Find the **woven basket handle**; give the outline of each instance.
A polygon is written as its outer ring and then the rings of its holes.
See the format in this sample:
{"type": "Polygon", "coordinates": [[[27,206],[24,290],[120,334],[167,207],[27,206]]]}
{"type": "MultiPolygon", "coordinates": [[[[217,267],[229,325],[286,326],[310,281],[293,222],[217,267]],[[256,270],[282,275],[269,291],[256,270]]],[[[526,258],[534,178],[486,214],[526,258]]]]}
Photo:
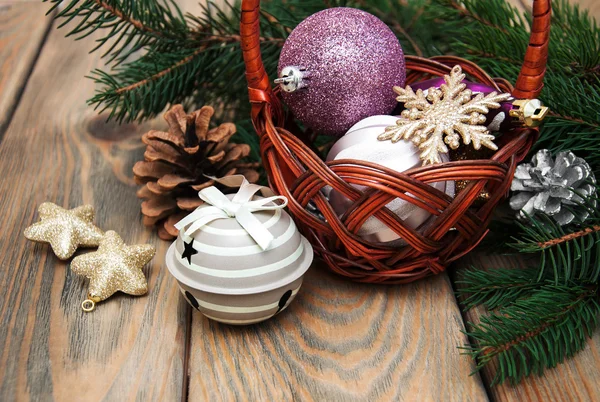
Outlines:
{"type": "Polygon", "coordinates": [[[512,94],[515,98],[529,99],[538,97],[542,90],[548,55],[548,49],[550,36],[551,14],[551,0],[534,0],[532,9],[533,19],[529,42],[519,76],[512,94]]]}
{"type": "Polygon", "coordinates": [[[246,78],[248,83],[249,97],[250,101],[253,105],[252,116],[255,122],[258,115],[264,104],[273,104],[274,97],[269,78],[263,63],[260,51],[260,0],[242,0],[242,12],[240,26],[241,45],[246,71],[246,78]]]}
{"type": "MultiPolygon", "coordinates": [[[[534,98],[538,97],[543,87],[543,80],[546,69],[551,17],[551,0],[533,0],[533,20],[529,43],[525,54],[524,61],[512,95],[518,98],[534,98]]],[[[259,24],[260,10],[260,0],[243,0],[241,22],[240,26],[241,42],[251,103],[258,105],[262,103],[268,103],[273,104],[273,94],[270,81],[261,58],[260,47],[260,28],[259,24]]],[[[258,106],[252,114],[258,113],[258,106]]]]}

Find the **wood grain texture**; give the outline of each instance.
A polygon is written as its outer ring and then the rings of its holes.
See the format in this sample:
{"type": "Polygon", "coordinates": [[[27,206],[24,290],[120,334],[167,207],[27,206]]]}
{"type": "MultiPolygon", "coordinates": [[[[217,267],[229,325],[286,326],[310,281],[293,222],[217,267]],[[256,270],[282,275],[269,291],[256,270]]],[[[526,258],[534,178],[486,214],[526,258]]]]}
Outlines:
{"type": "Polygon", "coordinates": [[[467,357],[459,354],[457,347],[464,343],[462,320],[447,277],[443,275],[408,286],[374,286],[352,283],[331,274],[316,262],[309,272],[297,297],[288,309],[272,320],[250,327],[232,327],[211,322],[197,312],[193,312],[190,364],[190,400],[325,400],[329,401],[386,400],[437,400],[442,394],[446,400],[479,401],[488,399],[478,376],[468,376],[474,367],[467,357]]]}
{"type": "Polygon", "coordinates": [[[26,83],[41,46],[48,30],[51,20],[44,15],[47,9],[45,5],[34,3],[26,4],[0,1],[0,140],[13,113],[21,93],[26,83]]]}
{"type": "MultiPolygon", "coordinates": [[[[94,38],[78,42],[63,38],[64,30],[50,34],[0,146],[2,230],[0,234],[0,367],[0,400],[178,400],[186,396],[186,340],[191,337],[189,350],[190,400],[260,399],[265,400],[309,399],[322,400],[487,400],[480,377],[468,377],[474,365],[455,348],[465,342],[462,322],[446,274],[408,286],[382,287],[354,284],[313,267],[300,294],[288,310],[269,322],[243,329],[212,323],[194,311],[191,332],[187,330],[190,310],[162,263],[167,245],[143,228],[130,167],[143,153],[139,135],[157,122],[144,126],[107,124],[84,104],[94,91],[93,83],[82,76],[102,64],[97,55],[87,55],[94,38]],[[128,243],[151,242],[158,247],[156,258],[145,268],[151,292],[143,297],[115,296],[98,306],[94,314],[81,313],[80,304],[86,294],[87,282],[68,271],[68,265],[56,259],[47,246],[27,242],[22,235],[23,228],[37,220],[36,207],[46,199],[68,208],[87,203],[96,205],[98,226],[118,231],[128,243]]],[[[507,386],[492,388],[491,395],[498,400],[594,400],[599,392],[600,337],[597,333],[586,350],[564,365],[547,373],[545,378],[533,378],[515,389],[507,386]]],[[[49,20],[41,18],[45,6],[29,2],[19,6],[39,10],[26,19],[2,17],[6,4],[0,3],[0,126],[10,115],[2,102],[13,101],[6,91],[12,84],[17,95],[36,53],[33,46],[49,20]],[[19,68],[4,69],[5,54],[14,55],[19,68]],[[11,29],[19,40],[4,41],[11,29]],[[12,27],[21,20],[21,29],[12,27]]],[[[195,12],[199,9],[194,0],[184,1],[183,9],[195,12]]],[[[497,264],[491,257],[479,257],[497,264]]]]}
{"type": "Polygon", "coordinates": [[[87,54],[94,44],[94,36],[78,42],[64,37],[65,31],[52,30],[43,49],[0,147],[0,168],[3,176],[0,182],[0,209],[3,214],[0,242],[0,286],[3,291],[0,300],[0,401],[11,401],[16,399],[45,400],[180,400],[184,392],[184,376],[186,325],[189,308],[180,298],[175,282],[163,267],[163,256],[167,246],[142,226],[139,200],[135,197],[136,186],[130,176],[133,163],[142,157],[141,134],[148,126],[106,124],[85,102],[94,93],[94,83],[83,77],[93,68],[103,66],[98,54],[87,54]],[[87,281],[75,275],[53,255],[48,246],[27,241],[22,234],[24,228],[37,220],[37,206],[44,201],[52,201],[64,207],[74,207],[88,202],[96,207],[97,225],[105,230],[115,229],[128,244],[151,243],[157,246],[157,257],[143,269],[149,280],[149,294],[143,297],[115,296],[100,304],[94,313],[83,313],[79,304],[86,297],[87,281]]]}
{"type": "MultiPolygon", "coordinates": [[[[489,390],[492,400],[505,401],[589,401],[598,400],[600,393],[600,332],[596,331],[585,349],[571,359],[553,369],[546,370],[543,376],[533,376],[526,379],[517,386],[512,386],[508,383],[495,386],[489,390]]],[[[480,252],[475,252],[457,262],[457,267],[466,267],[473,266],[487,268],[507,267],[516,269],[525,267],[526,263],[521,257],[513,256],[487,255],[480,252]]],[[[477,307],[466,312],[465,316],[466,320],[477,323],[486,310],[482,307],[477,307]]],[[[485,383],[490,384],[498,366],[492,364],[482,371],[482,377],[485,383]]]]}

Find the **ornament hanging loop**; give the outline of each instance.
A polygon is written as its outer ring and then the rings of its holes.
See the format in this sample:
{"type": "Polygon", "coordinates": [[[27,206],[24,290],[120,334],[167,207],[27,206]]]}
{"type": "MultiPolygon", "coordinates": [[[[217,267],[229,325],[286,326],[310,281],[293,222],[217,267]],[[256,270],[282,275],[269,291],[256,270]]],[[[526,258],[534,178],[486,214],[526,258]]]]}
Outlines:
{"type": "Polygon", "coordinates": [[[91,312],[96,309],[95,308],[96,303],[92,300],[90,299],[86,299],[81,304],[83,311],[87,312],[91,312]]]}
{"type": "Polygon", "coordinates": [[[91,312],[95,310],[96,303],[97,304],[100,300],[100,298],[88,294],[88,298],[82,302],[81,306],[84,312],[91,312]]]}

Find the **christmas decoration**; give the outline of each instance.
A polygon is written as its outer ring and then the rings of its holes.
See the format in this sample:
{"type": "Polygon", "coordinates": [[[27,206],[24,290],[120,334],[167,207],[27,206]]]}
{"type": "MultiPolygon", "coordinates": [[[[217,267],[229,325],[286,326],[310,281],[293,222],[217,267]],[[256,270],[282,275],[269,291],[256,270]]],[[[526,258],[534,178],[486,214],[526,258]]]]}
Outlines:
{"type": "Polygon", "coordinates": [[[201,202],[196,195],[198,191],[215,183],[206,176],[215,176],[219,177],[238,173],[242,174],[251,182],[256,181],[260,175],[251,167],[241,161],[250,153],[250,147],[246,144],[236,144],[228,142],[236,132],[235,124],[224,123],[212,129],[208,128],[214,112],[213,108],[206,106],[187,116],[181,105],[176,105],[163,115],[169,127],[168,132],[153,130],[145,134],[142,138],[147,147],[144,161],[137,162],[133,168],[134,175],[137,182],[144,185],[138,192],[138,196],[145,200],[142,204],[142,212],[144,216],[144,224],[148,226],[159,225],[159,237],[166,240],[174,238],[178,231],[172,226],[188,212],[194,210],[201,202]]]}
{"type": "MultiPolygon", "coordinates": [[[[450,150],[449,155],[451,161],[472,160],[479,160],[488,159],[493,155],[493,151],[486,148],[475,150],[471,147],[465,146],[464,145],[454,150],[450,150]]],[[[489,199],[490,195],[486,185],[480,192],[473,205],[477,207],[482,205],[489,199]]],[[[456,195],[460,194],[468,186],[470,182],[469,180],[455,180],[455,191],[456,195]]]]}
{"type": "Polygon", "coordinates": [[[394,91],[398,94],[397,101],[404,103],[405,108],[395,125],[387,128],[378,138],[382,141],[390,140],[396,142],[402,139],[410,140],[422,150],[421,157],[424,165],[441,162],[440,153],[448,153],[447,145],[454,149],[458,148],[460,138],[465,145],[472,144],[474,149],[479,150],[482,145],[493,150],[498,148],[493,142],[494,137],[484,124],[487,120],[485,115],[492,109],[501,107],[499,102],[507,100],[511,94],[498,94],[494,92],[487,95],[479,94],[473,97],[471,92],[462,81],[465,77],[460,66],[455,66],[449,75],[444,76],[445,84],[441,85],[439,89],[435,87],[429,89],[427,95],[420,89],[415,93],[409,85],[404,90],[400,87],[394,87],[394,91]]]}
{"type": "Polygon", "coordinates": [[[145,294],[147,290],[147,282],[141,268],[152,259],[155,253],[154,247],[148,244],[127,246],[115,231],[107,231],[100,242],[98,251],[75,257],[71,264],[71,269],[77,274],[82,275],[90,280],[88,295],[88,299],[82,303],[82,308],[88,312],[94,310],[96,303],[106,299],[118,291],[137,296],[145,294]]]}
{"type": "Polygon", "coordinates": [[[98,247],[97,251],[75,257],[70,266],[75,273],[86,276],[90,281],[88,299],[82,303],[82,308],[86,311],[93,311],[96,303],[109,297],[119,290],[132,295],[139,295],[147,293],[147,285],[145,277],[141,270],[142,266],[152,259],[155,251],[151,245],[126,246],[118,234],[113,231],[103,232],[92,223],[94,219],[94,208],[89,205],[80,206],[71,210],[64,209],[50,202],[44,202],[38,209],[41,221],[30,226],[25,231],[25,236],[30,240],[49,243],[57,256],[61,259],[67,259],[71,257],[79,246],[90,247],[98,247]]]}
{"type": "MultiPolygon", "coordinates": [[[[95,70],[90,75],[99,88],[90,102],[97,110],[108,110],[110,118],[119,121],[145,120],[160,113],[172,103],[203,104],[217,101],[238,117],[249,115],[250,104],[244,99],[248,84],[243,79],[244,67],[240,61],[239,31],[241,7],[239,2],[221,7],[216,3],[205,9],[206,14],[185,19],[174,3],[164,5],[152,0],[134,0],[145,7],[129,7],[130,2],[112,3],[77,0],[51,0],[58,12],[53,14],[71,26],[71,38],[94,34],[100,41],[98,48],[107,50],[105,71],[95,70]],[[116,23],[123,27],[120,40],[114,48],[110,34],[116,23]],[[135,49],[125,45],[135,43],[135,49]]],[[[469,338],[476,341],[469,347],[480,368],[492,361],[488,368],[497,371],[493,383],[505,381],[518,382],[523,378],[570,358],[587,345],[587,337],[596,327],[600,306],[597,302],[598,267],[595,263],[600,247],[597,241],[598,210],[586,200],[593,211],[584,226],[572,225],[561,227],[551,221],[539,226],[527,225],[525,230],[515,221],[503,222],[492,233],[495,250],[517,238],[519,251],[544,255],[545,266],[530,271],[518,270],[514,276],[509,269],[477,270],[464,281],[479,302],[500,300],[499,309],[511,308],[516,295],[536,306],[524,311],[520,305],[497,316],[509,322],[510,329],[493,319],[480,327],[471,322],[466,326],[478,331],[469,338]],[[530,313],[544,323],[540,328],[526,316],[530,313]],[[546,343],[535,343],[535,353],[529,353],[531,345],[540,340],[546,343]]],[[[422,2],[360,2],[360,7],[382,19],[400,39],[407,53],[428,57],[456,52],[484,69],[491,77],[502,77],[514,83],[522,63],[522,47],[515,39],[527,37],[532,29],[520,12],[503,0],[478,1],[432,0],[424,8],[422,2]]],[[[549,46],[547,70],[544,81],[543,99],[552,111],[540,133],[536,148],[549,148],[553,154],[572,149],[596,171],[600,166],[600,116],[588,106],[600,104],[600,87],[594,78],[597,69],[598,40],[600,29],[589,14],[570,2],[552,2],[552,40],[538,48],[549,46]]],[[[295,25],[319,9],[347,4],[341,1],[313,2],[289,0],[283,13],[280,1],[261,0],[261,52],[268,76],[276,76],[281,45],[295,25]]],[[[236,122],[238,128],[252,129],[248,119],[236,122]]],[[[528,64],[531,71],[542,62],[534,57],[528,64]]],[[[538,40],[545,25],[535,23],[538,40]]],[[[258,143],[247,140],[257,152],[258,143]]],[[[539,213],[532,223],[546,216],[539,213]]]]}
{"type": "MultiPolygon", "coordinates": [[[[505,132],[522,127],[538,127],[549,113],[549,108],[545,106],[537,99],[515,99],[511,97],[499,103],[500,107],[488,111],[484,124],[490,132],[500,131],[505,132]]],[[[450,150],[450,159],[454,161],[465,160],[481,160],[491,158],[494,153],[490,148],[482,148],[477,150],[469,146],[463,145],[450,150]]],[[[412,92],[422,90],[423,94],[427,98],[430,89],[439,88],[447,83],[445,78],[440,77],[420,82],[411,85],[412,92]]],[[[495,88],[479,83],[462,80],[466,91],[471,91],[471,97],[486,96],[495,93],[495,88]]],[[[480,206],[491,197],[486,185],[481,191],[473,205],[480,206]]],[[[461,193],[471,181],[458,179],[455,183],[456,187],[456,194],[461,193]]]]}
{"type": "MultiPolygon", "coordinates": [[[[373,116],[362,120],[356,124],[341,138],[332,147],[327,157],[327,161],[351,159],[373,162],[397,171],[402,172],[421,165],[418,148],[410,142],[403,141],[391,144],[378,141],[376,136],[386,127],[395,123],[398,117],[382,115],[384,116],[373,116]]],[[[400,199],[395,199],[385,206],[411,227],[417,230],[425,224],[431,216],[429,212],[408,201],[400,199]]],[[[370,216],[359,230],[358,235],[372,242],[393,242],[399,239],[398,235],[378,219],[370,216]]],[[[337,191],[331,191],[329,195],[330,204],[338,215],[342,216],[353,203],[337,191]]],[[[454,181],[441,181],[430,185],[452,197],[454,194],[454,181]]],[[[447,155],[442,155],[442,161],[448,161],[447,155]]],[[[364,186],[355,185],[356,188],[363,190],[364,186]]]]}
{"type": "MultiPolygon", "coordinates": [[[[240,3],[221,7],[216,3],[206,10],[206,17],[194,17],[191,24],[182,17],[174,3],[156,8],[155,12],[141,13],[146,8],[128,7],[124,4],[98,4],[92,1],[70,0],[66,4],[61,0],[48,0],[56,7],[63,4],[55,17],[69,23],[77,37],[105,32],[97,49],[109,49],[114,16],[127,29],[121,40],[106,56],[108,64],[105,71],[95,70],[89,75],[98,86],[98,92],[89,103],[99,110],[109,109],[111,120],[130,121],[154,117],[170,105],[178,103],[206,104],[218,100],[239,116],[248,116],[250,105],[239,95],[248,91],[245,80],[231,80],[244,75],[244,67],[240,62],[239,27],[240,3]],[[125,43],[136,43],[144,52],[131,53],[125,43]],[[111,68],[119,63],[120,69],[111,68]]],[[[419,2],[360,2],[360,8],[375,15],[388,25],[400,40],[408,53],[429,57],[464,48],[460,54],[481,66],[492,76],[502,76],[513,83],[523,60],[515,56],[514,42],[506,39],[527,37],[529,29],[518,12],[503,1],[486,2],[485,9],[478,2],[466,3],[457,1],[434,0],[424,9],[419,2]],[[482,34],[481,40],[474,41],[472,31],[482,34]],[[504,24],[500,21],[510,21],[515,23],[504,24]]],[[[597,62],[583,55],[596,54],[596,29],[580,29],[593,26],[590,15],[575,12],[573,4],[555,2],[556,22],[553,26],[554,38],[549,44],[551,56],[544,84],[544,100],[553,112],[551,123],[541,132],[540,146],[556,151],[572,149],[582,142],[589,142],[589,155],[582,155],[595,168],[600,160],[600,144],[593,141],[600,132],[597,115],[586,112],[584,105],[600,103],[600,93],[593,82],[584,79],[579,90],[566,92],[570,83],[577,87],[583,71],[594,71],[597,62]],[[574,62],[583,69],[563,69],[574,62]],[[567,119],[574,114],[582,121],[567,119]],[[565,130],[573,134],[564,137],[565,130]]],[[[286,8],[295,10],[282,19],[280,1],[262,0],[260,6],[267,11],[261,15],[260,22],[264,34],[261,38],[263,59],[269,76],[276,76],[281,45],[289,34],[289,30],[318,10],[347,4],[343,1],[311,2],[292,0],[286,1],[286,8]]],[[[140,0],[154,10],[156,0],[140,0]]],[[[249,128],[251,123],[247,120],[235,122],[249,128]]]]}
{"type": "MultiPolygon", "coordinates": [[[[530,128],[539,127],[549,112],[549,108],[543,105],[541,101],[537,99],[515,99],[511,97],[508,100],[500,102],[500,107],[489,111],[486,116],[485,124],[491,132],[498,131],[508,131],[518,127],[528,127],[530,128]]],[[[445,83],[445,79],[441,77],[419,82],[411,85],[413,91],[421,89],[427,97],[429,88],[438,88],[445,83]]],[[[476,96],[480,94],[489,95],[496,90],[492,87],[474,82],[463,80],[466,88],[472,92],[472,96],[476,96]]]]}
{"type": "Polygon", "coordinates": [[[561,226],[569,224],[576,218],[580,221],[584,220],[590,215],[588,209],[582,205],[585,199],[596,195],[595,177],[589,165],[584,159],[577,157],[570,151],[564,151],[557,154],[554,159],[549,150],[544,149],[537,152],[532,158],[531,163],[523,163],[517,167],[511,189],[515,193],[510,200],[511,208],[519,211],[518,216],[522,218],[542,213],[552,217],[561,226]]]}
{"type": "Polygon", "coordinates": [[[283,209],[287,203],[287,198],[280,196],[275,196],[269,188],[250,184],[240,174],[214,180],[220,185],[239,188],[236,194],[225,195],[214,186],[200,190],[199,195],[204,203],[176,225],[180,230],[178,238],[170,247],[166,256],[166,264],[171,273],[177,280],[183,294],[191,305],[209,318],[224,323],[238,325],[251,324],[266,320],[286,308],[296,295],[301,285],[303,276],[312,262],[313,254],[311,245],[298,231],[292,219],[283,209]]]}
{"type": "Polygon", "coordinates": [[[64,209],[50,202],[45,202],[38,207],[38,211],[41,221],[34,224],[25,229],[24,234],[27,239],[38,242],[49,243],[56,256],[60,259],[65,260],[71,257],[80,246],[87,247],[93,247],[98,245],[104,233],[93,224],[94,216],[94,208],[89,205],[82,206],[69,210],[64,209]]]}
{"type": "Polygon", "coordinates": [[[390,113],[396,107],[392,90],[393,85],[404,85],[405,79],[404,55],[400,44],[392,31],[378,18],[361,10],[341,7],[324,10],[309,17],[298,25],[287,39],[281,52],[278,69],[283,99],[297,118],[318,133],[330,135],[342,135],[356,122],[369,116],[390,113]]]}

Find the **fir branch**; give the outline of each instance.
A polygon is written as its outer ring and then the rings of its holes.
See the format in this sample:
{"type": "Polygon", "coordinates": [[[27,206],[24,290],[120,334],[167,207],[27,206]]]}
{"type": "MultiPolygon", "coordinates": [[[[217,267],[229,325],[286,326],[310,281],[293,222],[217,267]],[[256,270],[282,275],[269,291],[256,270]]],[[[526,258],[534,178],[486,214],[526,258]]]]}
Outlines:
{"type": "Polygon", "coordinates": [[[197,76],[207,73],[203,70],[208,64],[206,59],[213,55],[203,49],[182,49],[173,53],[160,53],[150,52],[135,61],[119,66],[112,75],[99,69],[92,72],[92,77],[97,83],[105,87],[87,102],[97,107],[102,107],[101,112],[106,109],[110,110],[109,119],[113,118],[118,121],[141,119],[153,117],[162,112],[167,104],[185,103],[186,99],[196,88],[197,76]]]}
{"type": "Polygon", "coordinates": [[[594,126],[587,122],[571,120],[567,120],[562,116],[558,118],[550,115],[541,130],[541,139],[534,146],[534,152],[540,149],[551,149],[554,154],[563,151],[571,151],[585,159],[595,172],[600,168],[600,154],[597,150],[600,146],[598,139],[600,135],[600,126],[594,126]]]}
{"type": "Polygon", "coordinates": [[[540,285],[537,281],[538,273],[538,268],[514,269],[495,269],[490,271],[478,269],[472,268],[461,271],[459,278],[456,282],[458,286],[457,295],[462,299],[462,303],[467,310],[479,305],[482,305],[491,310],[507,305],[522,297],[530,296],[532,291],[539,289],[540,285]]]}
{"type": "MultiPolygon", "coordinates": [[[[110,46],[101,57],[108,57],[108,63],[113,62],[119,64],[136,51],[148,46],[161,47],[171,47],[181,43],[188,34],[187,24],[176,5],[171,2],[160,2],[156,0],[71,0],[66,6],[58,12],[56,18],[65,20],[58,27],[62,27],[77,19],[78,23],[66,36],[76,35],[78,40],[84,38],[99,30],[107,32],[103,36],[96,40],[97,44],[93,51],[105,46],[110,46]]],[[[53,5],[49,12],[57,8],[64,1],[60,0],[43,0],[50,1],[53,5]]]]}
{"type": "Polygon", "coordinates": [[[149,33],[155,36],[164,38],[165,36],[163,33],[150,27],[146,25],[141,21],[130,16],[126,15],[114,6],[109,4],[105,1],[97,0],[91,0],[97,4],[99,8],[104,9],[119,19],[132,25],[140,31],[140,32],[149,33]]]}
{"type": "Polygon", "coordinates": [[[540,265],[538,273],[538,281],[550,276],[557,283],[574,280],[598,282],[600,278],[600,212],[597,208],[598,200],[593,197],[585,200],[578,208],[586,208],[591,215],[583,222],[575,222],[567,227],[562,227],[544,214],[538,217],[527,217],[527,221],[518,223],[521,229],[521,234],[513,238],[515,242],[510,245],[521,253],[537,253],[540,257],[540,265]]]}
{"type": "MultiPolygon", "coordinates": [[[[164,41],[148,42],[145,47],[147,53],[136,60],[116,67],[109,71],[96,70],[90,75],[101,88],[89,103],[101,111],[109,110],[109,119],[115,119],[120,122],[146,119],[155,116],[171,104],[180,103],[197,106],[204,104],[225,105],[230,109],[236,109],[238,115],[249,116],[249,103],[246,97],[246,87],[243,62],[241,56],[239,30],[240,16],[239,3],[226,3],[222,8],[210,3],[203,5],[203,13],[199,16],[187,15],[188,23],[183,39],[177,40],[177,46],[166,45],[164,41]]],[[[264,61],[270,72],[274,71],[281,46],[290,30],[280,20],[274,12],[267,11],[268,18],[261,19],[262,45],[265,52],[264,61]]]]}
{"type": "Polygon", "coordinates": [[[564,70],[574,75],[580,75],[585,79],[590,74],[597,78],[600,65],[600,30],[595,20],[589,14],[587,10],[581,10],[578,4],[564,0],[554,0],[553,5],[553,15],[551,35],[551,41],[556,46],[553,46],[555,60],[549,60],[550,66],[558,71],[564,70]]]}
{"type": "MultiPolygon", "coordinates": [[[[600,115],[597,110],[600,108],[600,76],[584,80],[580,74],[573,75],[557,72],[552,70],[547,73],[547,79],[546,86],[543,93],[545,102],[552,105],[552,111],[558,118],[588,125],[597,129],[600,124],[600,115]],[[565,94],[569,94],[573,96],[566,97],[565,94]]],[[[542,131],[542,137],[546,135],[542,131]]]]}
{"type": "Polygon", "coordinates": [[[509,306],[483,317],[480,323],[473,326],[467,335],[474,340],[475,346],[466,346],[462,349],[477,361],[477,371],[494,360],[498,365],[498,369],[492,381],[492,385],[508,380],[515,384],[531,374],[539,375],[547,368],[554,367],[566,358],[572,356],[585,347],[586,341],[597,326],[600,307],[598,300],[598,284],[581,285],[571,283],[561,286],[546,284],[526,298],[517,300],[509,306]]]}
{"type": "Polygon", "coordinates": [[[115,90],[115,94],[120,95],[126,92],[129,92],[137,89],[159,79],[190,62],[197,56],[206,49],[198,48],[193,52],[189,55],[178,61],[174,64],[169,66],[147,78],[133,83],[115,90]]]}
{"type": "Polygon", "coordinates": [[[349,2],[348,6],[357,7],[373,14],[386,23],[396,35],[402,44],[405,54],[414,54],[427,57],[445,54],[449,38],[446,31],[446,25],[431,20],[431,13],[432,5],[430,0],[411,0],[400,2],[394,2],[387,0],[359,0],[349,2]],[[433,25],[437,29],[430,29],[433,25]]]}
{"type": "MultiPolygon", "coordinates": [[[[489,21],[472,11],[475,7],[474,8],[475,4],[471,3],[458,2],[451,0],[448,3],[451,7],[458,11],[461,16],[472,19],[484,25],[497,30],[505,34],[509,34],[509,31],[503,26],[497,23],[489,21]]],[[[515,15],[516,13],[511,11],[508,15],[515,15]]]]}
{"type": "Polygon", "coordinates": [[[542,242],[538,242],[538,246],[542,249],[553,246],[573,240],[579,238],[583,237],[595,232],[600,232],[600,225],[594,225],[581,230],[566,234],[561,237],[549,240],[542,242]]]}
{"type": "Polygon", "coordinates": [[[562,115],[558,113],[551,111],[548,114],[550,117],[558,119],[563,120],[566,122],[570,122],[579,124],[584,125],[588,125],[592,127],[599,127],[600,125],[600,124],[591,122],[586,122],[585,120],[566,115],[562,115]]]}

